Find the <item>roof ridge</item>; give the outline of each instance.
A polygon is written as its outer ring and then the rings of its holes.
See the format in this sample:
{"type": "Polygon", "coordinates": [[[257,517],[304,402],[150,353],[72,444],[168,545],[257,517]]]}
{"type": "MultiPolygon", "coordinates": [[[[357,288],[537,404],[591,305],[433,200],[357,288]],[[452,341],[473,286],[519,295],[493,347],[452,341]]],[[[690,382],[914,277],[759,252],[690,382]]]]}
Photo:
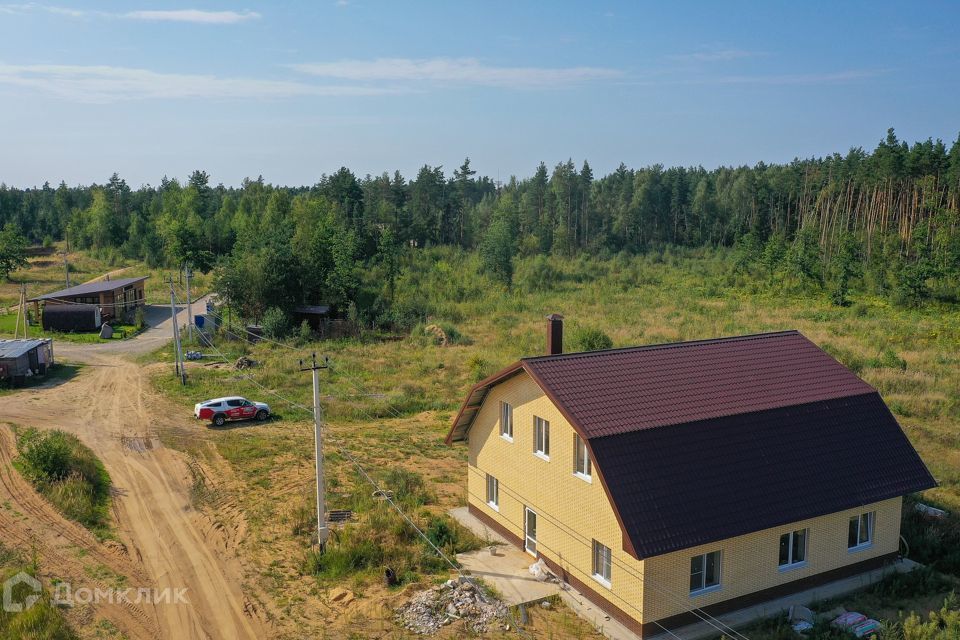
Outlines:
{"type": "Polygon", "coordinates": [[[798,330],[794,329],[750,334],[674,342],[649,344],[587,351],[524,357],[519,360],[523,362],[553,360],[611,353],[668,349],[719,343],[726,343],[787,336],[788,335],[798,335],[805,338],[798,330]]]}
{"type": "Polygon", "coordinates": [[[877,395],[883,403],[882,397],[876,389],[851,393],[845,393],[840,395],[819,399],[780,405],[773,407],[736,411],[729,413],[719,413],[710,417],[701,418],[694,420],[685,420],[678,422],[669,422],[627,431],[589,436],[588,440],[592,441],[603,438],[610,438],[627,435],[639,431],[649,431],[670,428],[684,427],[714,420],[759,414],[788,409],[793,409],[836,401],[847,400],[864,396],[877,395]]]}

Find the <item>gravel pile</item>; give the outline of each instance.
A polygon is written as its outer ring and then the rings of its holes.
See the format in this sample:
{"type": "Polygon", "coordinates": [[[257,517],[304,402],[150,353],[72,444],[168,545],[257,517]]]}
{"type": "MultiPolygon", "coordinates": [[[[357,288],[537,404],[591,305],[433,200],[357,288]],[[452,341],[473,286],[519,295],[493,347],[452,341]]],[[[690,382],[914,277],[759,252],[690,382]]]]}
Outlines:
{"type": "Polygon", "coordinates": [[[485,600],[474,584],[463,578],[459,578],[417,593],[412,598],[409,602],[397,610],[397,619],[404,627],[418,634],[431,634],[456,620],[463,619],[471,630],[480,634],[491,628],[509,629],[506,624],[507,609],[504,604],[490,597],[485,600]]]}

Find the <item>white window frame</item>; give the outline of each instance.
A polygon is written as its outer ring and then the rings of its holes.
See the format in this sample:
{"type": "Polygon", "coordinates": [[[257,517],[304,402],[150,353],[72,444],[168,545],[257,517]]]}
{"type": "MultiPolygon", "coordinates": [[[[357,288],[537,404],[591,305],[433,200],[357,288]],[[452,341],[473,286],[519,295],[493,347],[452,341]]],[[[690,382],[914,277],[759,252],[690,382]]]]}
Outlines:
{"type": "Polygon", "coordinates": [[[788,550],[788,558],[785,564],[779,564],[779,545],[778,548],[778,571],[788,571],[794,569],[801,568],[807,565],[807,555],[809,547],[809,529],[805,528],[783,533],[778,540],[783,538],[784,536],[788,536],[787,548],[788,550]],[[803,533],[803,559],[798,561],[793,558],[794,540],[798,533],[803,533]]]}
{"type": "Polygon", "coordinates": [[[487,506],[496,511],[499,512],[499,482],[497,478],[488,473],[486,476],[486,482],[487,506]]]}
{"type": "Polygon", "coordinates": [[[500,437],[509,442],[513,442],[513,407],[509,403],[501,401],[500,404],[500,437]]]}
{"type": "Polygon", "coordinates": [[[610,590],[611,587],[612,565],[612,550],[608,547],[593,539],[592,552],[592,577],[598,582],[610,590]]]}
{"type": "Polygon", "coordinates": [[[550,460],[550,422],[538,416],[534,416],[533,421],[533,439],[534,455],[548,461],[550,460]]]}
{"type": "MultiPolygon", "coordinates": [[[[693,559],[698,557],[702,558],[702,571],[701,588],[690,589],[689,594],[692,597],[698,596],[720,590],[722,586],[722,565],[723,555],[721,549],[696,555],[691,557],[691,564],[693,559]],[[717,571],[717,580],[716,584],[706,585],[706,567],[707,557],[716,553],[717,559],[716,563],[717,571]]],[[[691,573],[688,578],[692,576],[692,566],[691,573]]]]}
{"type": "Polygon", "coordinates": [[[574,470],[573,472],[575,476],[589,483],[592,483],[592,462],[589,451],[584,440],[576,433],[574,433],[574,470]]]}
{"type": "Polygon", "coordinates": [[[847,536],[848,552],[856,552],[871,548],[873,546],[875,533],[876,511],[870,511],[851,516],[848,521],[847,536]],[[857,536],[858,544],[851,546],[849,544],[849,527],[855,519],[857,522],[857,536]],[[868,535],[867,540],[863,542],[859,542],[862,528],[865,520],[867,524],[867,531],[868,535]]]}

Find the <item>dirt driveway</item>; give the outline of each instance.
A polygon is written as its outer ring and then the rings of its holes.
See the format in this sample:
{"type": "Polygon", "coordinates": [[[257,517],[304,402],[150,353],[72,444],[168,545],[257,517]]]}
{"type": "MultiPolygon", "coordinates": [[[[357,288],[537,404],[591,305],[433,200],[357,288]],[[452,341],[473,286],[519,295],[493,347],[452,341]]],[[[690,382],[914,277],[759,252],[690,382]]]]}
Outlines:
{"type": "Polygon", "coordinates": [[[170,339],[169,309],[150,308],[147,317],[158,325],[132,340],[90,345],[55,343],[56,358],[85,364],[79,375],[66,383],[3,396],[1,421],[29,426],[64,429],[75,434],[96,452],[110,473],[115,487],[114,510],[119,541],[98,542],[87,530],[62,518],[9,467],[14,450],[12,434],[6,426],[0,427],[0,502],[7,501],[13,507],[0,510],[0,536],[36,549],[40,559],[42,572],[81,587],[121,586],[183,590],[188,604],[141,602],[91,605],[98,617],[104,617],[131,638],[258,638],[270,635],[261,606],[243,592],[243,568],[234,551],[238,534],[218,518],[216,523],[190,505],[195,470],[183,454],[164,447],[155,436],[160,427],[204,437],[189,416],[173,415],[165,402],[152,391],[143,367],[130,358],[153,349],[170,339]]]}

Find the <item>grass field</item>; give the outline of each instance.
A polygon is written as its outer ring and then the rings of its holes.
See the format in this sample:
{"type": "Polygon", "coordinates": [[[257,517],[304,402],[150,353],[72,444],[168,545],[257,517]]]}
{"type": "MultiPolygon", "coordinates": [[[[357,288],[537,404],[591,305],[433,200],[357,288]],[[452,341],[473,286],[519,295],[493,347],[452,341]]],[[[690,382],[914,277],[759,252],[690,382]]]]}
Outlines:
{"type": "MultiPolygon", "coordinates": [[[[408,337],[368,335],[356,340],[251,345],[222,335],[216,345],[230,361],[244,352],[260,363],[250,371],[238,372],[212,358],[190,365],[186,390],[163,368],[155,383],[187,412],[197,400],[234,393],[269,402],[280,417],[268,426],[240,426],[214,434],[215,445],[251,490],[249,516],[256,552],[288,569],[272,576],[278,589],[297,571],[276,554],[305,554],[310,540],[295,533],[297,520],[309,519],[312,440],[308,412],[287,402],[311,406],[310,375],[299,371],[299,360],[314,352],[330,356],[331,368],[323,374],[321,393],[331,441],[326,449],[332,507],[349,507],[359,483],[349,458],[336,448],[338,444],[383,480],[388,470],[399,467],[419,474],[433,493],[430,503],[420,507],[422,522],[465,500],[465,449],[442,444],[453,415],[471,383],[520,357],[544,353],[544,316],[555,311],[566,317],[566,350],[577,350],[578,337],[590,328],[605,332],[617,347],[797,328],[879,390],[941,485],[924,496],[925,501],[960,511],[960,311],[946,305],[917,310],[893,308],[883,299],[856,294],[848,307],[835,307],[824,296],[732,272],[730,255],[713,251],[668,253],[610,259],[550,260],[546,266],[520,260],[514,289],[499,288],[477,275],[475,256],[447,252],[399,282],[400,294],[423,299],[431,321],[458,335],[455,345],[441,346],[419,327],[408,337]]],[[[362,570],[340,576],[361,591],[370,578],[362,570]]],[[[152,355],[169,363],[170,349],[152,355]]],[[[776,637],[776,632],[765,628],[757,637],[776,637]]],[[[927,605],[903,599],[907,607],[927,605]]]]}
{"type": "MultiPolygon", "coordinates": [[[[125,260],[118,263],[100,259],[87,252],[70,252],[67,256],[70,267],[71,286],[102,278],[109,273],[111,278],[150,276],[146,282],[145,295],[149,303],[169,304],[169,292],[168,279],[172,276],[178,289],[178,295],[184,297],[182,275],[177,273],[175,269],[153,269],[133,260],[125,260]]],[[[66,287],[63,257],[57,252],[65,248],[61,242],[46,251],[47,255],[30,256],[28,268],[13,272],[6,281],[0,279],[0,310],[16,304],[19,299],[19,283],[26,283],[28,298],[52,292],[66,287]]],[[[208,292],[211,284],[211,275],[195,272],[191,282],[191,295],[195,297],[208,292]]],[[[34,251],[44,251],[35,247],[34,251]]]]}

